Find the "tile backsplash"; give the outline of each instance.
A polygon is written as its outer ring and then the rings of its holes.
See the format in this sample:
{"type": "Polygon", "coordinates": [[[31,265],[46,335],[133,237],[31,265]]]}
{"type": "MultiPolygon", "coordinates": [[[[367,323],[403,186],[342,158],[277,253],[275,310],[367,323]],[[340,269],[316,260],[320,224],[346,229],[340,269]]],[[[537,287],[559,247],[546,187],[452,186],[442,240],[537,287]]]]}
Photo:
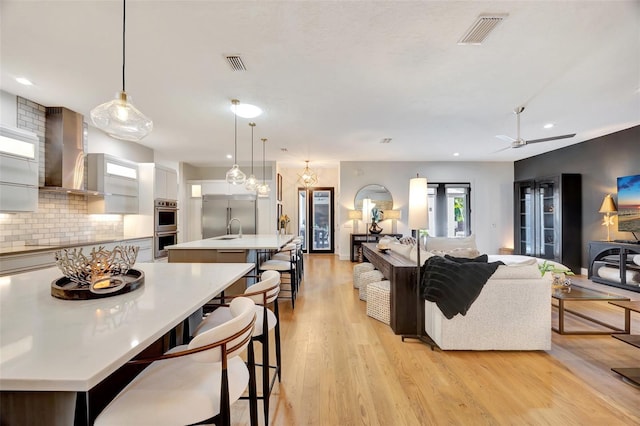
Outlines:
{"type": "Polygon", "coordinates": [[[44,192],[40,191],[37,212],[33,213],[0,214],[0,248],[8,248],[26,245],[58,245],[79,243],[122,238],[124,228],[122,215],[88,215],[87,210],[87,202],[84,196],[62,193],[44,192]]]}
{"type": "MultiPolygon", "coordinates": [[[[9,248],[27,245],[59,245],[89,242],[122,238],[124,229],[123,215],[88,215],[87,210],[87,200],[85,196],[71,194],[39,191],[38,211],[31,213],[0,214],[0,248],[9,248]]],[[[40,141],[40,156],[39,185],[44,186],[45,132],[45,107],[27,99],[17,97],[17,127],[36,133],[40,141]]]]}

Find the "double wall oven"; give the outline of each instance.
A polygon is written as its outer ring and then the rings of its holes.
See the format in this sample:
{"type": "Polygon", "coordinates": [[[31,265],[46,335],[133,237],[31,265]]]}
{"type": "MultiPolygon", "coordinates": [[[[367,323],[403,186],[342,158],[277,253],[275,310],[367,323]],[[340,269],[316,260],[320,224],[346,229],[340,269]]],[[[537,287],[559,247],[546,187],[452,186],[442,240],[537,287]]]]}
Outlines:
{"type": "Polygon", "coordinates": [[[165,247],[172,245],[177,244],[177,218],[178,214],[177,201],[173,200],[160,199],[156,199],[154,211],[154,259],[160,259],[168,257],[168,252],[165,247]]]}

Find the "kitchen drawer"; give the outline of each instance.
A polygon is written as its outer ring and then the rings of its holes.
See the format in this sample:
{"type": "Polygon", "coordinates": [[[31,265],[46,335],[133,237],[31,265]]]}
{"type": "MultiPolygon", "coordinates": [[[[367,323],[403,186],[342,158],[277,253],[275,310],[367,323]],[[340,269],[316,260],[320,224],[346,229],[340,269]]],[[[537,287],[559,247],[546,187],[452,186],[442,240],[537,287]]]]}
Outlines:
{"type": "Polygon", "coordinates": [[[37,186],[12,185],[8,183],[0,182],[0,211],[9,212],[33,212],[37,211],[38,201],[38,190],[37,186]]]}
{"type": "Polygon", "coordinates": [[[41,252],[2,256],[0,263],[0,275],[6,275],[55,266],[55,250],[41,252]]]}

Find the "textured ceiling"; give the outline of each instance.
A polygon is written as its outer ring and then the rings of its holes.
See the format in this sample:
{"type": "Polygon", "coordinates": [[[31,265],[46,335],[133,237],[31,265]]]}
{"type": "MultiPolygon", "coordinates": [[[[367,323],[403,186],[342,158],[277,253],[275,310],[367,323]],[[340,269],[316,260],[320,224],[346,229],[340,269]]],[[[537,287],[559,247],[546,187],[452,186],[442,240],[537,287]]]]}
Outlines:
{"type": "MultiPolygon", "coordinates": [[[[127,6],[127,48],[126,87],[135,104],[154,121],[155,131],[140,143],[157,150],[159,156],[196,165],[231,164],[224,156],[233,152],[233,114],[228,110],[233,98],[262,107],[266,113],[255,119],[256,160],[261,158],[260,138],[267,137],[267,160],[302,166],[307,158],[316,166],[346,161],[514,161],[640,124],[640,1],[439,1],[332,2],[309,1],[128,1],[127,6]],[[481,46],[460,46],[457,42],[481,13],[509,14],[481,46]],[[574,138],[495,152],[509,145],[495,135],[517,136],[514,107],[526,105],[522,119],[522,138],[532,139],[577,132],[574,138]],[[224,59],[227,54],[240,54],[248,71],[234,73],[224,59]],[[553,129],[542,129],[546,122],[556,123],[553,129]],[[393,138],[390,144],[379,143],[384,138],[393,138]]],[[[64,106],[84,114],[88,122],[91,108],[111,98],[121,87],[122,2],[116,1],[1,1],[1,89],[49,106],[64,106]],[[36,84],[29,88],[14,82],[17,76],[26,76],[36,84]]],[[[242,164],[250,160],[250,130],[247,119],[238,119],[238,160],[242,164]]]]}

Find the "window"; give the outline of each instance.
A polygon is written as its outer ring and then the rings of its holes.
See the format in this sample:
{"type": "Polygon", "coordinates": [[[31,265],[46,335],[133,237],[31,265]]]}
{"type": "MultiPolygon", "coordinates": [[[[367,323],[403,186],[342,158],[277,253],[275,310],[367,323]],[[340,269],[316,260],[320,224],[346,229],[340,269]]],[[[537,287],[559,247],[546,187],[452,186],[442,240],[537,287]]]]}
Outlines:
{"type": "Polygon", "coordinates": [[[470,183],[428,183],[428,199],[429,221],[428,235],[442,237],[464,237],[471,234],[470,219],[470,183]]]}

